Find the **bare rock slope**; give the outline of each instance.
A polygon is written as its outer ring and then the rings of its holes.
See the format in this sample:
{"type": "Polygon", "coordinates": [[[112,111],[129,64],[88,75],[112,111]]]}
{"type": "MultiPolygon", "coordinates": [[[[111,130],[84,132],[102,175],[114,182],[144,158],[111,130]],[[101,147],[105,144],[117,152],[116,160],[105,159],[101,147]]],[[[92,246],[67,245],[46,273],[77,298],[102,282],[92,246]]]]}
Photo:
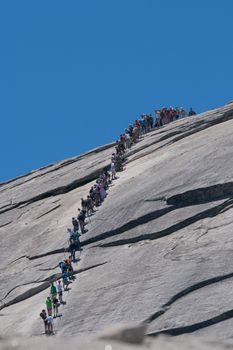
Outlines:
{"type": "MultiPolygon", "coordinates": [[[[232,264],[233,224],[233,102],[223,107],[167,125],[146,135],[129,151],[125,169],[110,189],[105,201],[88,223],[88,232],[81,237],[83,248],[79,262],[75,267],[78,277],[65,296],[67,304],[59,309],[63,316],[56,320],[57,335],[83,335],[94,334],[113,324],[131,321],[147,321],[149,335],[164,334],[189,337],[195,335],[221,339],[230,339],[233,334],[233,268],[232,264]]],[[[71,225],[71,217],[76,215],[81,197],[85,196],[101,169],[108,164],[113,148],[110,144],[80,156],[38,170],[0,185],[1,289],[0,334],[42,335],[43,325],[38,316],[48,294],[49,283],[59,277],[58,262],[65,257],[64,249],[67,245],[66,228],[71,225]]]]}

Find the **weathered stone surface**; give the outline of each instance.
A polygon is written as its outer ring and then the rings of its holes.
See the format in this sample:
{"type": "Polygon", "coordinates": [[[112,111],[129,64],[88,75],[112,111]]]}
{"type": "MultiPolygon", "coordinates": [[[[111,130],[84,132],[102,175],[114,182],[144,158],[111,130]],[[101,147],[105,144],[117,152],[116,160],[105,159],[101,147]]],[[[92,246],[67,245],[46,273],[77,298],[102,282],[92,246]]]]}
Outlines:
{"type": "Polygon", "coordinates": [[[70,348],[80,350],[129,350],[133,349],[148,350],[186,350],[187,348],[191,350],[206,350],[229,349],[230,347],[228,343],[208,341],[204,339],[199,340],[195,339],[183,340],[178,339],[160,338],[156,340],[149,339],[145,339],[144,343],[139,345],[125,343],[109,339],[108,342],[94,338],[88,337],[56,338],[49,339],[37,338],[15,338],[8,340],[3,340],[0,344],[0,350],[24,350],[28,348],[38,350],[49,350],[53,349],[62,350],[65,348],[70,348]]]}
{"type": "Polygon", "coordinates": [[[147,328],[145,324],[130,324],[126,325],[122,325],[117,327],[116,326],[110,330],[106,331],[101,335],[97,338],[100,340],[111,341],[113,340],[131,344],[141,344],[143,343],[145,339],[146,329],[147,328]]]}
{"type": "MultiPolygon", "coordinates": [[[[148,333],[155,335],[162,333],[181,336],[192,344],[192,335],[231,340],[233,333],[233,308],[231,304],[233,297],[232,235],[233,227],[233,162],[233,103],[224,107],[170,124],[145,136],[129,152],[125,169],[109,190],[108,197],[88,223],[88,232],[82,236],[83,251],[75,268],[80,272],[65,297],[67,304],[61,308],[62,317],[56,320],[57,335],[92,335],[116,323],[138,321],[144,321],[148,326],[148,333]]],[[[59,277],[58,263],[64,256],[64,249],[67,245],[66,229],[71,223],[71,219],[77,212],[81,197],[85,196],[98,172],[108,163],[114,145],[108,145],[87,154],[44,168],[0,186],[0,197],[1,277],[0,296],[2,308],[0,334],[5,336],[15,334],[40,336],[44,329],[38,315],[47,296],[49,281],[59,277]]],[[[178,341],[172,338],[167,341],[168,350],[178,341]]]]}

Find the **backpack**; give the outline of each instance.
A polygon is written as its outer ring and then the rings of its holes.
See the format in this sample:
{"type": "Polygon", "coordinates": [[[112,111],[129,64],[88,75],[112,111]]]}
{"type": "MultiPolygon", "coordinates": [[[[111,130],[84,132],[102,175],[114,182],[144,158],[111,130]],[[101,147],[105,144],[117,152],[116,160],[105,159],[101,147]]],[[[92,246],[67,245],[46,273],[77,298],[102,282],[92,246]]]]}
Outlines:
{"type": "Polygon", "coordinates": [[[70,236],[69,241],[71,245],[75,242],[75,239],[74,234],[70,236]]]}
{"type": "Polygon", "coordinates": [[[74,227],[79,227],[79,223],[78,223],[77,219],[73,219],[72,222],[72,223],[74,227]]]}
{"type": "Polygon", "coordinates": [[[60,262],[59,265],[60,269],[61,267],[62,272],[63,272],[67,271],[67,267],[65,263],[64,262],[60,262]]]}
{"type": "Polygon", "coordinates": [[[47,317],[47,315],[45,313],[41,312],[40,315],[41,318],[45,321],[47,317]]]}

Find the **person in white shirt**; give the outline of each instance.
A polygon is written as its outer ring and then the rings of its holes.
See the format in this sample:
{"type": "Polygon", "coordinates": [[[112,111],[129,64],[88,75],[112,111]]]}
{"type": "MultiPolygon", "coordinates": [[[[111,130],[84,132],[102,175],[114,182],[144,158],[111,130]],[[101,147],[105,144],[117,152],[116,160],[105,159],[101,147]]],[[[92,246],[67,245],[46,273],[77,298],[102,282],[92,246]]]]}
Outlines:
{"type": "Polygon", "coordinates": [[[114,161],[113,163],[112,161],[110,171],[112,175],[112,180],[115,180],[116,178],[116,173],[114,161]]]}
{"type": "Polygon", "coordinates": [[[125,133],[125,139],[126,147],[128,150],[131,146],[131,138],[129,134],[130,133],[125,133]]]}
{"type": "Polygon", "coordinates": [[[48,333],[51,334],[55,334],[54,331],[54,318],[52,316],[48,316],[46,320],[47,321],[48,333]]]}
{"type": "Polygon", "coordinates": [[[189,115],[188,114],[184,108],[182,106],[180,109],[180,118],[185,118],[189,115]]]}
{"type": "Polygon", "coordinates": [[[62,294],[63,296],[63,294],[61,281],[59,280],[56,287],[57,287],[58,297],[61,304],[63,304],[62,294]]]}

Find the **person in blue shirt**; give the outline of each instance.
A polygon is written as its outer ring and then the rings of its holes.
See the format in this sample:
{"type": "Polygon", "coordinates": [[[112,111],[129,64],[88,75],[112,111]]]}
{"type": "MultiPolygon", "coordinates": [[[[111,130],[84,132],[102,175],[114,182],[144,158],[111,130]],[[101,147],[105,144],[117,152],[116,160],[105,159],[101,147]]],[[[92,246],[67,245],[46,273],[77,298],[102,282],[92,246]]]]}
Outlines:
{"type": "Polygon", "coordinates": [[[67,272],[63,272],[62,276],[63,286],[64,291],[67,291],[68,289],[69,281],[68,280],[68,276],[67,272]]]}
{"type": "Polygon", "coordinates": [[[190,116],[196,115],[196,113],[192,108],[191,106],[188,114],[190,116]]]}

